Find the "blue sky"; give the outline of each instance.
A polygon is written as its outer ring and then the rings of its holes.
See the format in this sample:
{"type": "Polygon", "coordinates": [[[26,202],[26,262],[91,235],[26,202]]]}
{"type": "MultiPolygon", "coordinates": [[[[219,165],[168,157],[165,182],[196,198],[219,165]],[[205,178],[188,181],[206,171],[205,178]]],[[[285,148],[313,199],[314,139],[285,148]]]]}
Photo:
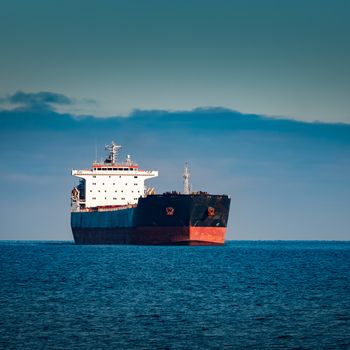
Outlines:
{"type": "Polygon", "coordinates": [[[1,168],[0,189],[2,196],[0,207],[2,225],[1,239],[72,239],[69,224],[69,194],[76,181],[69,175],[72,168],[85,168],[90,166],[95,157],[97,146],[99,158],[104,156],[103,145],[113,140],[123,145],[123,156],[130,154],[145,169],[157,169],[161,175],[150,183],[156,187],[158,193],[170,190],[181,190],[184,161],[190,162],[193,189],[228,194],[232,197],[232,202],[228,232],[228,239],[349,239],[350,157],[350,124],[312,123],[245,114],[221,108],[197,109],[191,111],[175,112],[156,110],[137,110],[127,117],[100,118],[92,117],[77,117],[53,111],[52,104],[73,104],[72,100],[67,96],[50,93],[26,94],[22,93],[12,97],[13,102],[22,102],[20,109],[0,112],[1,128],[1,168]]]}
{"type": "Polygon", "coordinates": [[[113,140],[123,144],[125,152],[131,153],[144,168],[158,169],[161,176],[151,182],[159,192],[181,188],[181,177],[184,161],[190,162],[194,189],[231,194],[232,200],[228,239],[349,239],[350,151],[350,20],[350,1],[300,0],[165,1],[77,0],[43,1],[1,0],[0,23],[0,107],[1,205],[2,239],[72,239],[69,224],[69,194],[74,182],[69,169],[87,167],[95,157],[95,149],[113,140]]]}

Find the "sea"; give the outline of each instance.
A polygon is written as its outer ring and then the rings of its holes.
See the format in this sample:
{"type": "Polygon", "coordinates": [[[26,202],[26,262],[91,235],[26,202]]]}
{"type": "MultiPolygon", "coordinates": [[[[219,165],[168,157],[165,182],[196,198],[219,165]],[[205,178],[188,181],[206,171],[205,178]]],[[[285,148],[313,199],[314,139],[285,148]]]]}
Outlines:
{"type": "Polygon", "coordinates": [[[142,246],[114,245],[108,246],[76,245],[72,242],[1,241],[0,246],[0,349],[350,349],[350,242],[322,241],[229,241],[224,246],[198,247],[174,246],[142,246]]]}

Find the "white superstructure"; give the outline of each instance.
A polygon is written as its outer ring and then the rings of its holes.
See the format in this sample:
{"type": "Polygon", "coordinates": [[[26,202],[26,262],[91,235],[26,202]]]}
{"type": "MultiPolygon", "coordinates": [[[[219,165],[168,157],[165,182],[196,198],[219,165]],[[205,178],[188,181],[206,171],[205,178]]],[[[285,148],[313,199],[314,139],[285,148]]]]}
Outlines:
{"type": "MultiPolygon", "coordinates": [[[[72,170],[72,175],[78,177],[80,181],[79,185],[72,190],[72,210],[77,210],[100,207],[121,206],[133,205],[137,204],[139,198],[146,196],[144,181],[151,178],[158,176],[158,171],[150,171],[140,170],[137,164],[132,161],[129,154],[124,162],[118,163],[118,153],[121,146],[113,143],[105,148],[110,151],[109,155],[104,162],[94,162],[91,169],[83,170],[72,170]]],[[[152,192],[153,189],[148,189],[148,193],[152,192]]]]}

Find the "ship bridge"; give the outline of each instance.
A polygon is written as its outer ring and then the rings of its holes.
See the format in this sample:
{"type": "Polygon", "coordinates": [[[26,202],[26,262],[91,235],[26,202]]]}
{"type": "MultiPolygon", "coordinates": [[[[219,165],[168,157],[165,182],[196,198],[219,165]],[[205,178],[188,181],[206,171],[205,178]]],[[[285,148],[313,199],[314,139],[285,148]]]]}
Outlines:
{"type": "Polygon", "coordinates": [[[72,175],[80,179],[79,185],[72,190],[72,210],[77,211],[85,209],[100,207],[105,207],[132,206],[137,204],[140,197],[143,197],[150,193],[154,192],[154,189],[146,189],[144,181],[158,176],[158,171],[154,170],[141,170],[138,165],[131,158],[128,154],[124,162],[118,162],[118,157],[121,146],[113,142],[104,148],[110,152],[104,162],[93,162],[91,169],[80,170],[72,169],[72,175]]]}

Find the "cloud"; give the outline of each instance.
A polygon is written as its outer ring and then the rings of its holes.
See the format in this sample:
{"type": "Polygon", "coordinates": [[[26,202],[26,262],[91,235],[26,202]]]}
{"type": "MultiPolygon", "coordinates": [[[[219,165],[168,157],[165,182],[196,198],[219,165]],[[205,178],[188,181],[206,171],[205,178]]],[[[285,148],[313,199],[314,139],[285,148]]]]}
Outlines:
{"type": "MultiPolygon", "coordinates": [[[[233,110],[217,107],[205,107],[184,111],[152,110],[144,110],[136,109],[127,116],[117,115],[105,118],[95,117],[93,113],[82,113],[80,107],[83,103],[86,107],[97,102],[83,99],[78,101],[65,95],[48,92],[28,93],[19,92],[0,101],[0,107],[5,100],[13,105],[22,105],[19,107],[0,111],[0,121],[2,130],[24,130],[28,131],[43,130],[73,130],[82,129],[86,135],[99,133],[103,134],[110,131],[114,133],[127,135],[142,130],[146,134],[159,138],[165,133],[192,139],[196,135],[206,136],[212,139],[214,135],[228,136],[237,135],[241,133],[252,135],[247,138],[252,142],[261,142],[267,139],[271,140],[282,139],[286,144],[290,137],[304,139],[331,139],[339,143],[343,142],[349,144],[350,124],[334,123],[306,122],[291,119],[271,117],[255,114],[246,114],[233,110]]],[[[291,143],[296,146],[295,142],[291,143]]]]}
{"type": "Polygon", "coordinates": [[[63,94],[45,91],[31,93],[20,91],[3,97],[0,96],[0,112],[5,111],[28,112],[32,111],[37,112],[50,112],[67,113],[73,115],[82,115],[93,114],[90,112],[95,110],[98,105],[97,101],[90,99],[77,99],[69,97],[63,94]]]}
{"type": "Polygon", "coordinates": [[[74,103],[72,99],[62,94],[44,91],[35,93],[30,93],[20,91],[8,96],[0,98],[0,105],[3,109],[16,110],[41,110],[45,111],[50,110],[55,110],[55,106],[60,105],[71,105],[74,103]]]}
{"type": "Polygon", "coordinates": [[[10,101],[13,103],[20,103],[30,105],[39,105],[60,104],[70,104],[72,103],[71,99],[62,94],[49,92],[27,93],[20,91],[10,96],[10,101]]]}

